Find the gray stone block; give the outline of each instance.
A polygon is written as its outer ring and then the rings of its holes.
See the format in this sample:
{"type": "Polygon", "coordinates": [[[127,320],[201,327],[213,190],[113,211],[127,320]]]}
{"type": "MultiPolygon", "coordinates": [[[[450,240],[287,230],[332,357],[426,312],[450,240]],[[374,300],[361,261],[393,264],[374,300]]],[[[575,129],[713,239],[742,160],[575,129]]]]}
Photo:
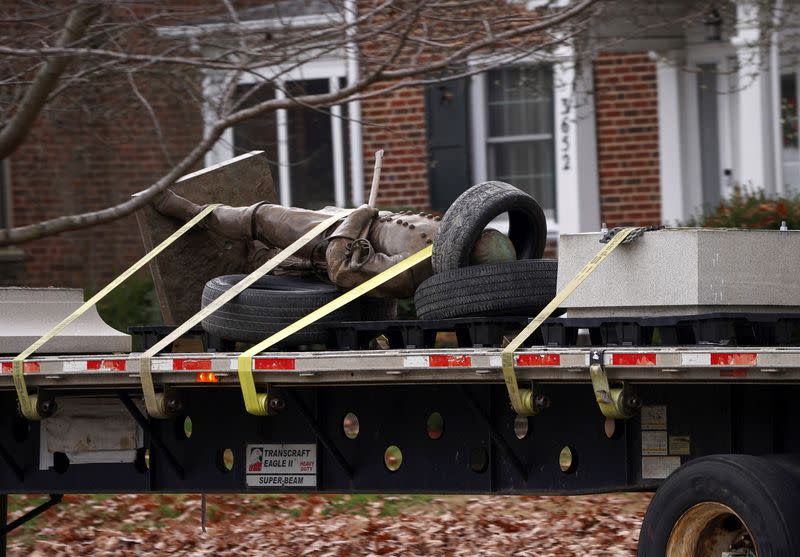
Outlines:
{"type": "MultiPolygon", "coordinates": [[[[225,239],[196,226],[149,263],[164,323],[171,325],[180,325],[200,309],[202,291],[207,281],[220,275],[245,273],[248,269],[248,247],[246,242],[225,239]]],[[[183,177],[171,188],[178,194],[198,204],[221,203],[233,206],[247,206],[263,201],[275,203],[276,194],[267,159],[262,151],[254,151],[183,177]]],[[[137,212],[137,219],[145,250],[150,251],[184,223],[157,213],[150,205],[137,212]]]]}
{"type": "MultiPolygon", "coordinates": [[[[692,314],[715,312],[791,312],[800,311],[800,231],[708,229],[694,229],[684,228],[648,232],[630,244],[620,246],[601,265],[563,304],[570,317],[641,316],[692,314]]],[[[602,247],[599,233],[562,235],[559,248],[558,289],[563,288],[602,247]]]]}
{"type": "MultiPolygon", "coordinates": [[[[27,348],[84,303],[83,290],[63,288],[33,288],[7,287],[0,290],[0,354],[15,356],[27,348]]],[[[96,354],[126,352],[131,350],[131,337],[112,328],[103,321],[97,312],[96,307],[92,307],[37,351],[34,356],[44,354],[96,354]]]]}

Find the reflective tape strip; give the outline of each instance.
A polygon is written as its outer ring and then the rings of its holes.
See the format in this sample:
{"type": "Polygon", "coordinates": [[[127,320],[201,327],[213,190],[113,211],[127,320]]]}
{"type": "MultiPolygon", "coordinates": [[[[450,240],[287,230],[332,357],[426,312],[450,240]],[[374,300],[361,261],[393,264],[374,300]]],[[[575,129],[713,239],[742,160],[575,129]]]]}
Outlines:
{"type": "Polygon", "coordinates": [[[254,358],[254,370],[286,370],[288,371],[295,370],[295,359],[291,358],[254,358]]]}
{"type": "Polygon", "coordinates": [[[90,360],[67,360],[63,361],[63,372],[79,372],[102,371],[125,371],[127,366],[127,361],[123,359],[111,359],[107,360],[94,359],[90,360]]]}
{"type": "MultiPolygon", "coordinates": [[[[37,362],[24,362],[24,373],[35,373],[40,372],[40,364],[37,362]]],[[[14,362],[2,362],[2,373],[12,373],[14,368],[14,362]]]]}
{"type": "Polygon", "coordinates": [[[407,356],[403,358],[403,366],[407,368],[425,368],[429,367],[429,362],[427,356],[417,355],[412,356],[407,356]]]}
{"type": "Polygon", "coordinates": [[[708,353],[686,353],[681,355],[681,361],[682,365],[689,366],[710,366],[711,359],[711,355],[708,353]]]}
{"type": "Polygon", "coordinates": [[[584,267],[526,327],[503,349],[501,354],[504,379],[513,409],[520,415],[533,415],[534,411],[526,405],[517,383],[514,353],[530,336],[567,298],[635,229],[631,228],[624,228],[619,231],[584,267]]]}
{"type": "Polygon", "coordinates": [[[429,363],[429,367],[471,367],[471,360],[470,356],[462,355],[428,355],[429,363]]]}
{"type": "Polygon", "coordinates": [[[613,353],[611,360],[611,365],[618,366],[656,366],[656,353],[646,353],[642,354],[638,353],[613,353]]]}
{"type": "Polygon", "coordinates": [[[172,371],[208,371],[212,369],[212,359],[172,359],[172,371]]]}
{"type": "Polygon", "coordinates": [[[410,367],[423,369],[433,367],[472,367],[472,356],[456,354],[432,354],[429,356],[407,356],[403,357],[403,367],[410,367]]]}
{"type": "Polygon", "coordinates": [[[436,367],[434,368],[447,367],[472,367],[472,357],[464,355],[438,354],[440,355],[423,355],[405,356],[403,359],[403,367],[408,368],[423,368],[421,369],[436,367]]]}
{"type": "Polygon", "coordinates": [[[158,371],[173,371],[174,367],[173,363],[171,359],[155,359],[150,362],[151,370],[158,371]]]}
{"type": "Polygon", "coordinates": [[[108,360],[88,360],[86,363],[86,370],[101,370],[126,371],[126,360],[118,359],[110,359],[108,360]]]}
{"type": "Polygon", "coordinates": [[[213,204],[207,206],[197,215],[186,223],[101,290],[13,359],[12,368],[13,378],[21,410],[25,417],[32,420],[40,419],[35,403],[30,398],[24,376],[26,370],[23,365],[24,360],[45,344],[97,303],[180,237],[202,220],[220,204],[213,204]]]}
{"type": "Polygon", "coordinates": [[[560,366],[561,358],[559,354],[547,353],[543,354],[521,354],[517,355],[515,363],[516,367],[528,367],[551,366],[560,366]]]}
{"type": "Polygon", "coordinates": [[[431,257],[432,253],[432,244],[410,256],[312,312],[251,348],[238,357],[238,374],[246,409],[250,413],[256,415],[267,415],[266,401],[266,394],[259,394],[256,390],[253,374],[253,357],[263,351],[345,305],[431,257]]]}
{"type": "Polygon", "coordinates": [[[757,365],[757,353],[712,353],[710,356],[710,364],[713,366],[753,366],[757,365]]]}
{"type": "Polygon", "coordinates": [[[188,319],[168,335],[144,352],[140,358],[141,378],[146,407],[150,415],[154,417],[167,417],[160,407],[153,382],[149,360],[198,323],[210,315],[254,283],[260,278],[276,268],[287,259],[315,238],[353,211],[342,211],[322,221],[303,235],[229,289],[207,306],[188,319]]]}

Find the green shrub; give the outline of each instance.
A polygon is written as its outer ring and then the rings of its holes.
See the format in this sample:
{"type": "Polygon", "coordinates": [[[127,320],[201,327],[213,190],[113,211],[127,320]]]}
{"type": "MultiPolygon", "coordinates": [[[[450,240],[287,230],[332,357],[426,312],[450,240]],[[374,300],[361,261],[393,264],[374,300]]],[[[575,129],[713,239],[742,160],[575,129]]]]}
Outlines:
{"type": "Polygon", "coordinates": [[[109,294],[97,304],[98,312],[104,321],[117,330],[127,332],[128,327],[144,325],[157,325],[163,322],[152,279],[148,276],[133,276],[109,294]]]}
{"type": "Polygon", "coordinates": [[[750,191],[737,186],[731,197],[721,201],[718,206],[705,211],[703,215],[691,219],[686,225],[693,226],[721,228],[779,229],[783,220],[786,222],[789,229],[800,229],[800,195],[789,198],[779,197],[770,197],[762,191],[750,191]]]}

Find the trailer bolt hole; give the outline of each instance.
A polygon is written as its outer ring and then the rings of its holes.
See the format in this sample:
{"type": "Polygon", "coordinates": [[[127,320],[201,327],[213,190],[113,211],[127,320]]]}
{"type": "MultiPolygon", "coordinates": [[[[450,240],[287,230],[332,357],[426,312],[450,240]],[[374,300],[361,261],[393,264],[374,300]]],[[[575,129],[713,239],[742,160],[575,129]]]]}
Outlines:
{"type": "Polygon", "coordinates": [[[428,418],[426,424],[426,429],[428,437],[433,440],[437,440],[442,437],[444,428],[444,421],[442,415],[438,412],[432,412],[428,418]]]}
{"type": "Polygon", "coordinates": [[[402,466],[403,457],[401,449],[395,445],[391,445],[386,450],[384,454],[384,460],[386,468],[390,471],[395,472],[402,466]]]}
{"type": "Polygon", "coordinates": [[[513,426],[515,435],[519,440],[525,439],[528,435],[529,431],[529,420],[527,416],[523,416],[517,415],[514,420],[513,426]]]}
{"type": "Polygon", "coordinates": [[[564,446],[560,452],[559,457],[559,466],[562,472],[569,474],[575,472],[578,464],[577,455],[573,448],[569,446],[564,446]]]}
{"type": "Polygon", "coordinates": [[[178,434],[180,439],[190,439],[193,433],[193,424],[192,420],[190,416],[185,416],[183,420],[179,420],[178,422],[180,425],[178,434]]]}
{"type": "Polygon", "coordinates": [[[148,471],[150,467],[150,453],[148,448],[141,447],[136,449],[136,452],[134,462],[134,466],[137,471],[141,473],[144,473],[148,471]]]}
{"type": "Polygon", "coordinates": [[[469,461],[470,469],[476,473],[482,473],[486,471],[488,467],[488,454],[485,448],[481,447],[470,449],[469,461]]]}
{"type": "Polygon", "coordinates": [[[69,468],[70,462],[69,458],[67,454],[63,452],[54,452],[53,455],[53,468],[57,474],[64,474],[67,470],[69,468]]]}
{"type": "Polygon", "coordinates": [[[357,438],[359,434],[360,429],[359,420],[356,414],[352,412],[348,412],[345,416],[343,420],[343,433],[347,438],[352,440],[357,438]]]}
{"type": "Polygon", "coordinates": [[[604,424],[604,430],[605,434],[608,439],[614,439],[617,433],[617,421],[613,418],[606,418],[604,424]]]}
{"type": "Polygon", "coordinates": [[[234,453],[230,448],[226,448],[217,452],[217,465],[220,470],[224,473],[228,473],[232,471],[234,466],[234,453]]]}

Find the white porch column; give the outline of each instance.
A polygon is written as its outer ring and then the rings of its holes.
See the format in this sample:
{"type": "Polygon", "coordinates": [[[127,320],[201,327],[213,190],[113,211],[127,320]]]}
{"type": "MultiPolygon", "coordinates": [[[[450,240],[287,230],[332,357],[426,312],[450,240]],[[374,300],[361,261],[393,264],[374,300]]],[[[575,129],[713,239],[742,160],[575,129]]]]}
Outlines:
{"type": "Polygon", "coordinates": [[[681,120],[679,67],[667,60],[659,59],[657,63],[657,85],[658,107],[661,211],[661,219],[664,224],[674,224],[685,219],[684,205],[683,163],[680,126],[681,120]]]}
{"type": "Polygon", "coordinates": [[[769,75],[764,69],[762,62],[761,36],[758,23],[759,19],[759,7],[755,2],[739,2],[737,9],[737,35],[730,40],[737,49],[738,67],[737,77],[738,95],[739,152],[737,153],[738,173],[733,178],[743,185],[761,189],[771,192],[775,191],[771,132],[769,75]]]}
{"type": "Polygon", "coordinates": [[[571,47],[568,52],[559,52],[559,61],[554,66],[555,102],[555,145],[557,222],[559,234],[600,230],[600,211],[592,65],[588,63],[576,62],[571,47]]]}

